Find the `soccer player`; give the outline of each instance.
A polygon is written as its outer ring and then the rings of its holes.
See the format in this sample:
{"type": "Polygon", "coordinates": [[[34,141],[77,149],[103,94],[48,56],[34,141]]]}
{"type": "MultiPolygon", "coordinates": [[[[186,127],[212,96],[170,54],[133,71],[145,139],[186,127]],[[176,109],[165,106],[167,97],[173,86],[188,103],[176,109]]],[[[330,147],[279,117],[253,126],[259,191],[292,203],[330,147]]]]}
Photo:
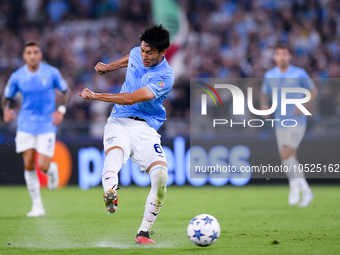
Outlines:
{"type": "MultiPolygon", "coordinates": [[[[263,110],[268,109],[268,97],[272,95],[272,90],[275,86],[278,90],[278,95],[281,95],[281,88],[286,87],[295,87],[308,89],[311,94],[311,99],[303,105],[308,109],[314,100],[317,94],[316,87],[305,70],[290,64],[291,59],[291,55],[288,48],[283,45],[277,45],[274,51],[274,61],[277,66],[265,73],[264,80],[262,87],[261,106],[263,110]]],[[[278,106],[275,112],[275,118],[280,120],[275,122],[275,130],[278,148],[282,164],[297,171],[299,163],[297,157],[297,150],[303,138],[306,129],[307,119],[306,115],[301,112],[300,109],[293,104],[288,104],[286,115],[281,115],[281,98],[278,96],[278,106]],[[294,127],[285,127],[281,125],[281,121],[285,119],[293,119],[298,124],[294,127]]],[[[299,207],[307,207],[313,199],[313,194],[304,176],[304,172],[292,171],[287,173],[290,189],[288,201],[289,205],[295,205],[299,203],[299,207]],[[300,192],[302,196],[300,201],[300,192]]],[[[297,99],[303,97],[300,93],[288,93],[286,98],[297,99]]]]}
{"type": "Polygon", "coordinates": [[[127,71],[124,83],[119,94],[105,94],[95,93],[86,88],[79,94],[84,99],[105,101],[115,104],[104,131],[104,148],[106,155],[102,175],[102,183],[104,191],[104,200],[106,204],[108,213],[116,213],[118,202],[117,190],[118,180],[118,172],[129,157],[140,166],[141,171],[148,173],[151,180],[151,189],[146,202],[144,216],[136,237],[136,243],[155,243],[150,237],[150,230],[163,204],[166,193],[166,186],[168,175],[166,158],[160,142],[160,135],[156,132],[166,119],[166,113],[162,103],[173,86],[174,80],[173,72],[164,56],[169,45],[169,32],[161,25],[153,25],[146,29],[140,37],[140,46],[133,48],[128,55],[119,60],[106,65],[100,62],[94,68],[100,74],[104,74],[127,66],[127,71]]]}
{"type": "Polygon", "coordinates": [[[42,58],[42,53],[38,42],[29,42],[24,45],[23,54],[23,58],[26,64],[14,72],[10,77],[4,91],[3,108],[3,117],[5,122],[9,122],[15,120],[15,113],[13,109],[10,109],[10,102],[17,92],[22,93],[22,102],[17,124],[17,131],[15,140],[17,153],[22,153],[24,165],[24,176],[27,188],[31,197],[33,205],[31,211],[26,215],[29,217],[35,217],[44,216],[45,212],[40,193],[40,183],[35,170],[35,153],[38,153],[37,163],[40,169],[48,174],[48,189],[56,189],[59,183],[58,170],[58,165],[50,160],[54,154],[55,141],[56,137],[56,126],[62,122],[66,110],[66,106],[69,96],[69,91],[66,83],[57,69],[45,63],[41,62],[42,58]],[[56,109],[55,89],[61,90],[62,94],[61,105],[56,109]]]}

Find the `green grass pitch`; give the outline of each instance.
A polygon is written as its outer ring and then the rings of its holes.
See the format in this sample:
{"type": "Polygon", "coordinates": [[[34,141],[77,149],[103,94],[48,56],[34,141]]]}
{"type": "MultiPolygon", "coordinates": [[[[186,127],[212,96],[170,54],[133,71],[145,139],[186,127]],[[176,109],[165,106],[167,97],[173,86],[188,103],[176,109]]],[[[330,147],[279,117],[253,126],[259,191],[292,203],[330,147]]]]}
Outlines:
{"type": "Polygon", "coordinates": [[[119,191],[119,206],[117,215],[107,214],[102,199],[102,189],[98,187],[84,191],[75,186],[53,191],[42,189],[42,196],[46,213],[46,217],[32,218],[25,217],[32,204],[25,186],[0,186],[0,254],[167,254],[340,254],[340,186],[312,186],[316,198],[308,208],[291,207],[287,205],[288,185],[235,187],[227,185],[223,187],[206,186],[202,187],[169,187],[165,203],[153,227],[155,244],[147,245],[139,245],[135,243],[135,235],[141,221],[149,188],[133,187],[122,187],[119,191]],[[198,247],[192,244],[186,234],[186,229],[190,219],[201,213],[207,213],[217,217],[221,226],[221,236],[214,245],[207,247],[198,247]]]}

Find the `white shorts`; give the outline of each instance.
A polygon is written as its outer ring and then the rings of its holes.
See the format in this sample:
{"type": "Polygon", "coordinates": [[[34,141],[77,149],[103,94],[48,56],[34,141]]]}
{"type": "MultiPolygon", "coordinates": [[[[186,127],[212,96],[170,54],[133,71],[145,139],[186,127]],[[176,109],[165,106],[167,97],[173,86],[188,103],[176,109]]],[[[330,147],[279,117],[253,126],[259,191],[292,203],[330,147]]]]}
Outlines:
{"type": "Polygon", "coordinates": [[[42,154],[52,158],[54,154],[55,146],[56,134],[54,133],[47,133],[39,135],[33,135],[29,133],[18,131],[16,135],[15,141],[16,145],[16,152],[19,153],[23,152],[29,149],[34,149],[40,154],[42,154]]]}
{"type": "Polygon", "coordinates": [[[143,121],[126,118],[117,118],[109,117],[104,130],[104,137],[103,142],[105,151],[110,148],[116,146],[120,146],[123,150],[124,155],[123,160],[124,165],[130,156],[132,161],[140,166],[141,171],[146,171],[151,164],[156,161],[161,161],[166,162],[166,158],[160,141],[160,136],[156,130],[143,121]]]}
{"type": "Polygon", "coordinates": [[[278,148],[280,152],[282,148],[284,147],[282,146],[287,146],[294,149],[295,150],[297,150],[304,136],[306,128],[306,126],[301,126],[299,127],[294,127],[281,129],[277,129],[275,130],[278,148]]]}

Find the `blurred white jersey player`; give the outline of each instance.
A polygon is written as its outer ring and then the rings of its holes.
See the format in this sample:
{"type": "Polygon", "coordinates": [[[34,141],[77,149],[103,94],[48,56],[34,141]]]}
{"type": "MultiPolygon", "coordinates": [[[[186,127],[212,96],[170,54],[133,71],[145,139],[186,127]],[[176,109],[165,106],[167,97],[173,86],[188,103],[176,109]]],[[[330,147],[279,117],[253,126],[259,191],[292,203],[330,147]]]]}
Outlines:
{"type": "MultiPolygon", "coordinates": [[[[274,59],[276,66],[265,73],[264,80],[262,87],[261,109],[269,109],[268,101],[268,97],[272,95],[272,89],[277,88],[279,96],[281,95],[281,88],[286,87],[295,87],[307,89],[311,92],[311,98],[304,106],[307,110],[317,95],[317,90],[313,82],[304,69],[290,65],[291,56],[288,48],[283,45],[275,46],[274,59]]],[[[297,170],[299,163],[297,157],[297,150],[302,140],[305,133],[307,122],[307,116],[300,111],[300,109],[293,104],[287,104],[286,109],[286,115],[281,115],[281,97],[278,97],[278,105],[274,114],[275,119],[280,119],[275,124],[275,130],[278,148],[282,164],[297,170]],[[294,127],[285,127],[279,123],[285,119],[292,119],[291,124],[298,124],[294,127]]],[[[313,194],[306,180],[303,172],[296,171],[292,171],[287,174],[290,189],[288,201],[289,205],[295,205],[299,203],[299,207],[306,207],[313,198],[313,194]],[[302,195],[300,199],[300,194],[302,195]]],[[[287,93],[287,98],[291,99],[304,97],[303,93],[287,93]]]]}
{"type": "Polygon", "coordinates": [[[15,116],[14,110],[10,108],[10,99],[14,97],[18,91],[22,94],[22,102],[20,111],[17,122],[17,131],[15,140],[17,153],[22,153],[25,168],[24,175],[27,187],[33,203],[32,209],[26,216],[33,217],[44,216],[45,212],[40,195],[40,185],[35,168],[35,153],[38,152],[38,164],[40,169],[48,174],[48,187],[55,190],[58,186],[58,168],[57,164],[50,161],[54,154],[55,141],[56,137],[56,126],[60,124],[66,111],[66,106],[69,96],[69,94],[66,83],[57,69],[45,63],[41,62],[42,54],[39,44],[36,42],[29,42],[24,45],[23,58],[26,64],[14,72],[10,77],[4,91],[3,108],[4,121],[7,122],[14,120],[15,116]],[[55,98],[55,88],[62,92],[62,102],[56,111],[55,98]]]}
{"type": "Polygon", "coordinates": [[[169,45],[169,32],[160,25],[153,25],[145,30],[140,38],[141,45],[132,49],[128,56],[107,65],[99,62],[95,68],[100,75],[127,66],[126,78],[119,94],[97,94],[85,88],[79,95],[86,99],[116,103],[105,127],[103,140],[106,157],[103,168],[102,181],[104,192],[104,200],[109,213],[116,213],[118,202],[117,188],[118,182],[118,172],[129,157],[140,166],[141,171],[147,172],[151,180],[151,189],[145,207],[144,216],[136,237],[136,243],[155,243],[150,237],[150,230],[164,202],[168,175],[166,158],[160,142],[160,135],[156,132],[166,119],[166,114],[162,103],[173,86],[174,80],[173,72],[164,56],[169,45]]]}

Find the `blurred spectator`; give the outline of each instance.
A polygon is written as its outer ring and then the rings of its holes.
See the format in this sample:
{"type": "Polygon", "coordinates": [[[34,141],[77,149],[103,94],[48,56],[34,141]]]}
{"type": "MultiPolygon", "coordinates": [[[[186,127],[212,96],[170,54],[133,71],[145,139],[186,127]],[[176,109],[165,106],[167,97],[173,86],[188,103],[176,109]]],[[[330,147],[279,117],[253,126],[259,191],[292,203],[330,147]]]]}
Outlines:
{"type": "MultiPolygon", "coordinates": [[[[174,134],[189,134],[189,98],[190,78],[234,77],[239,78],[257,77],[262,78],[265,71],[273,66],[272,57],[273,47],[280,42],[289,43],[293,57],[293,64],[305,68],[313,78],[340,78],[340,2],[336,0],[249,0],[184,0],[179,2],[186,12],[189,22],[189,30],[186,47],[183,52],[185,69],[183,77],[179,77],[165,104],[168,112],[168,119],[161,131],[174,134]]],[[[92,102],[90,106],[78,105],[77,94],[85,87],[109,93],[118,92],[124,80],[125,69],[105,76],[98,76],[93,68],[98,61],[109,62],[127,55],[132,47],[138,45],[140,32],[152,21],[152,12],[150,0],[23,0],[1,0],[0,5],[0,91],[1,95],[10,73],[23,64],[21,57],[21,47],[24,41],[34,39],[40,41],[46,61],[60,69],[73,92],[69,113],[66,117],[64,130],[77,126],[77,132],[89,132],[96,137],[104,117],[113,105],[103,106],[92,102]],[[90,119],[91,125],[83,124],[90,119]]],[[[340,115],[340,91],[335,85],[320,87],[320,104],[317,109],[323,118],[340,115]]]]}
{"type": "Polygon", "coordinates": [[[49,1],[46,7],[46,10],[48,14],[50,21],[54,24],[60,21],[66,14],[70,9],[70,8],[69,4],[67,0],[52,0],[54,1],[49,1]]]}

